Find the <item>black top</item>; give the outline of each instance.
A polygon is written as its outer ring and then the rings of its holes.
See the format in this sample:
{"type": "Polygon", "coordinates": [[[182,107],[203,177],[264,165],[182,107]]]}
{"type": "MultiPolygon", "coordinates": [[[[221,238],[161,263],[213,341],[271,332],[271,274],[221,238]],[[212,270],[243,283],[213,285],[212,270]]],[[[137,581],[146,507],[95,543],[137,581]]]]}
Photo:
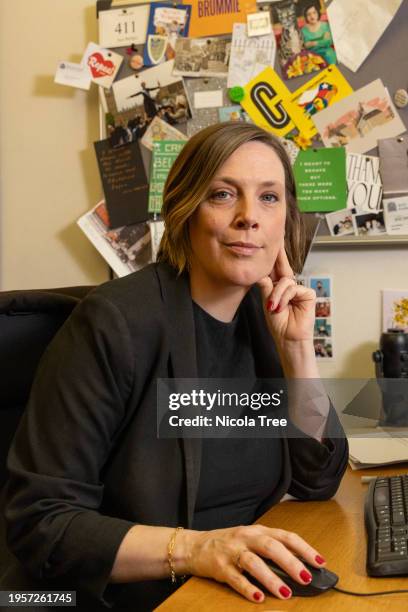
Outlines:
{"type": "MultiPolygon", "coordinates": [[[[204,438],[202,442],[201,470],[193,523],[193,529],[204,530],[229,527],[236,525],[253,523],[258,515],[257,511],[261,503],[273,493],[280,479],[282,467],[282,447],[280,439],[220,439],[204,438]]],[[[198,375],[202,378],[256,378],[255,367],[249,332],[244,316],[240,308],[232,322],[226,323],[215,319],[194,302],[194,316],[196,339],[198,375]]]]}

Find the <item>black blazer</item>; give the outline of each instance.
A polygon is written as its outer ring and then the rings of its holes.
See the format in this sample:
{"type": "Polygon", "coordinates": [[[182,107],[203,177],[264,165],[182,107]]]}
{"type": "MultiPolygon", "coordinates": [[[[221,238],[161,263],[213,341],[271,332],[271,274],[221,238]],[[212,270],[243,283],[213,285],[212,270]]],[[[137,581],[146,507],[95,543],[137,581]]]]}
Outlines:
{"type": "MultiPolygon", "coordinates": [[[[79,591],[79,600],[89,607],[88,598],[102,606],[114,604],[125,608],[127,602],[137,610],[150,610],[172,591],[170,580],[114,585],[108,583],[116,552],[124,536],[134,523],[191,527],[199,479],[201,451],[201,439],[158,439],[156,435],[156,378],[197,378],[193,311],[187,276],[178,277],[166,264],[154,264],[138,272],[98,287],[80,303],[55,337],[42,358],[29,401],[9,455],[10,478],[6,490],[6,514],[9,546],[23,565],[11,570],[3,582],[3,588],[22,588],[29,576],[34,576],[43,588],[70,587],[79,591]]],[[[327,499],[336,492],[347,463],[347,443],[341,440],[326,446],[313,439],[292,439],[283,441],[283,469],[278,487],[260,509],[260,515],[288,491],[301,499],[327,499]]],[[[258,377],[278,377],[282,375],[276,352],[265,322],[259,292],[255,287],[246,296],[243,303],[251,334],[258,377]]]]}

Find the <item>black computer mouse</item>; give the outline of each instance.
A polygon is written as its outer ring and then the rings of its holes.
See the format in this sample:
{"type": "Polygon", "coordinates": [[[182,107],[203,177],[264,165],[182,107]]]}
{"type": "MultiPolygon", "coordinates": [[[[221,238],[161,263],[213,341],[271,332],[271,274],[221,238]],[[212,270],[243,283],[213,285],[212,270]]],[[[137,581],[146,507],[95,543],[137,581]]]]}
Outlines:
{"type": "MultiPolygon", "coordinates": [[[[317,568],[304,561],[302,561],[305,566],[312,576],[312,581],[307,584],[300,584],[287,574],[284,569],[277,565],[270,559],[263,558],[265,562],[276,575],[280,577],[283,581],[291,590],[293,596],[306,597],[319,595],[329,590],[336,585],[339,579],[336,574],[324,568],[317,568]]],[[[248,579],[253,583],[255,582],[261,589],[265,590],[265,586],[254,580],[253,576],[247,575],[248,579]]]]}

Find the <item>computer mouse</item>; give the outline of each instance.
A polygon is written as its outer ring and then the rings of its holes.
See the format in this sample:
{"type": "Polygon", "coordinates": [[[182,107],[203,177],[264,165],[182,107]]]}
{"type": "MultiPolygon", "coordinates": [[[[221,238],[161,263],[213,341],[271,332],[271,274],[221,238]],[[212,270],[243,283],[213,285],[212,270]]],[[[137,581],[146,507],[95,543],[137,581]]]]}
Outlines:
{"type": "MultiPolygon", "coordinates": [[[[312,576],[312,581],[307,584],[300,584],[287,574],[284,569],[277,565],[270,559],[263,558],[265,562],[276,575],[280,577],[283,581],[292,591],[292,596],[305,597],[310,597],[319,595],[329,590],[336,585],[339,579],[336,574],[324,568],[317,568],[304,561],[302,561],[305,566],[312,576]]],[[[254,580],[253,576],[247,574],[248,579],[257,584],[261,589],[265,589],[265,586],[254,580]]]]}

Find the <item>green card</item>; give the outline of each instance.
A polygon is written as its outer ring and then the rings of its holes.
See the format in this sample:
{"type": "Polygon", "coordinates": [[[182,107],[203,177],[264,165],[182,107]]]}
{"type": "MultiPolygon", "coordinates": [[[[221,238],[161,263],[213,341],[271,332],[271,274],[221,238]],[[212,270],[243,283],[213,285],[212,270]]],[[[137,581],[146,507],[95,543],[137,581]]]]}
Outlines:
{"type": "Polygon", "coordinates": [[[160,213],[163,201],[162,198],[164,185],[170,169],[172,165],[185,143],[184,141],[178,141],[162,140],[160,141],[154,141],[153,145],[151,165],[148,212],[153,213],[160,213]]]}
{"type": "Polygon", "coordinates": [[[346,159],[346,150],[342,147],[337,148],[328,148],[310,149],[299,152],[293,169],[295,175],[298,205],[301,212],[327,212],[339,210],[346,208],[347,204],[346,159]]]}

